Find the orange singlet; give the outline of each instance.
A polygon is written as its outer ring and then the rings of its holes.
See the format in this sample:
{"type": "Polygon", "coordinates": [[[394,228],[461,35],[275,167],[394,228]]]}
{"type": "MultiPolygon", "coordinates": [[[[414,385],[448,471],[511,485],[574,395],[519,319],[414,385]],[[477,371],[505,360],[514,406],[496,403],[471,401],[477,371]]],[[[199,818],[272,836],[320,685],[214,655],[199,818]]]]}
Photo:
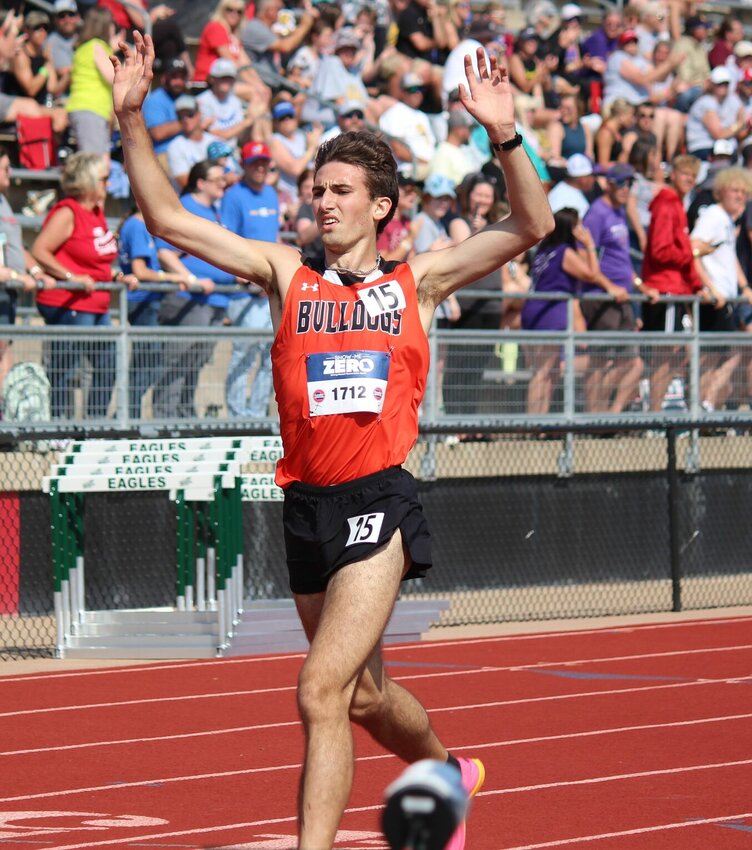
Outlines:
{"type": "Polygon", "coordinates": [[[343,285],[336,271],[302,265],[293,277],[285,301],[282,318],[272,349],[273,374],[285,456],[278,462],[276,481],[283,488],[296,480],[316,486],[336,485],[403,463],[418,436],[418,408],[423,397],[429,365],[428,342],[420,321],[414,277],[408,264],[382,263],[380,269],[354,285],[343,285]]]}

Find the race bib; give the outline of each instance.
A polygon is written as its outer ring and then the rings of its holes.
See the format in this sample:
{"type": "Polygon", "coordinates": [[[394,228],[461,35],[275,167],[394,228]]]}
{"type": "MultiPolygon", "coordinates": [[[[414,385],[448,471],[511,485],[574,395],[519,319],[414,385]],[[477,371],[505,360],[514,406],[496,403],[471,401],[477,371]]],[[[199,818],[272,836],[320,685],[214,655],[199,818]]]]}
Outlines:
{"type": "Polygon", "coordinates": [[[389,312],[406,308],[406,302],[403,290],[396,280],[391,280],[386,282],[359,289],[358,296],[363,303],[368,314],[373,317],[389,312]]]}
{"type": "Polygon", "coordinates": [[[386,352],[366,351],[347,351],[347,352],[312,354],[307,356],[307,387],[310,416],[318,416],[359,412],[381,413],[388,382],[390,356],[386,352]]]}
{"type": "Polygon", "coordinates": [[[366,514],[348,518],[347,521],[349,525],[350,531],[346,547],[360,543],[377,543],[384,517],[384,512],[378,512],[376,513],[366,514]]]}

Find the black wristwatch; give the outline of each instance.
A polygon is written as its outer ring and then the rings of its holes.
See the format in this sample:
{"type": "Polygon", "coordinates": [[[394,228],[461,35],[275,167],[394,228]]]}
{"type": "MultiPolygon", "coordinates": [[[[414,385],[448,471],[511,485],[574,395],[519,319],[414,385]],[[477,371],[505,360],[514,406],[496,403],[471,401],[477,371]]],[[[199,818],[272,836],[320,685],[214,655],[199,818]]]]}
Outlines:
{"type": "Polygon", "coordinates": [[[492,148],[497,151],[508,152],[521,145],[523,141],[523,137],[520,133],[516,133],[512,138],[504,142],[490,143],[492,148]]]}

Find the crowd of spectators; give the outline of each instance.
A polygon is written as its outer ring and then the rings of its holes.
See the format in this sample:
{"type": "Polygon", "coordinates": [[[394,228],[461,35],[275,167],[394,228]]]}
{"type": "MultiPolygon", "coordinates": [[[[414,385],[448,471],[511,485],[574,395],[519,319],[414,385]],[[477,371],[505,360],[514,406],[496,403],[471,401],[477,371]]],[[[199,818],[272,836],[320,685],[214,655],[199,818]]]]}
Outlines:
{"type": "MultiPolygon", "coordinates": [[[[249,238],[296,243],[308,259],[321,252],[312,206],[312,163],[318,146],[341,132],[367,129],[382,134],[391,145],[400,175],[400,209],[378,242],[383,258],[401,260],[469,238],[505,213],[505,186],[486,137],[457,100],[464,56],[481,47],[508,66],[523,143],[548,189],[557,228],[540,246],[441,306],[439,325],[464,329],[591,330],[601,332],[680,331],[691,322],[692,304],[678,297],[702,295],[701,331],[752,331],[752,238],[752,45],[738,16],[708,21],[690,0],[637,0],[596,20],[577,4],[532,0],[513,14],[498,0],[312,0],[222,0],[209,12],[195,51],[189,49],[168,2],[150,6],[145,0],[54,0],[52,12],[5,13],[0,31],[0,120],[18,140],[17,151],[0,151],[0,162],[61,169],[61,192],[29,250],[6,247],[0,260],[0,322],[13,323],[17,288],[36,289],[38,311],[46,324],[109,325],[109,295],[94,283],[121,277],[129,289],[129,320],[133,325],[229,325],[267,332],[271,327],[265,295],[202,261],[153,240],[135,209],[114,234],[105,217],[107,193],[128,197],[111,105],[112,56],[134,28],[153,32],[157,57],[154,85],[143,110],[157,154],[187,208],[249,238]],[[473,295],[473,288],[514,293],[558,292],[572,301],[503,300],[473,295]],[[174,284],[173,293],[148,291],[149,282],[174,284]],[[42,136],[47,143],[42,163],[34,146],[42,136]],[[29,122],[42,130],[27,144],[29,122]],[[609,300],[580,298],[595,292],[609,300]]],[[[686,368],[686,347],[664,348],[650,357],[636,344],[586,347],[579,356],[585,410],[620,414],[642,393],[643,405],[659,411],[670,382],[686,368]]],[[[450,345],[438,353],[445,375],[442,402],[447,413],[474,414],[482,375],[491,360],[506,371],[529,370],[528,412],[547,413],[562,368],[559,345],[450,345]]],[[[139,417],[144,394],[151,387],[156,418],[202,415],[194,403],[199,372],[212,355],[212,345],[177,338],[162,346],[141,340],[132,346],[129,413],[139,417]]],[[[60,342],[49,347],[53,416],[69,415],[71,374],[81,356],[93,361],[96,382],[89,392],[87,416],[106,416],[114,378],[114,352],[111,346],[60,342]]],[[[267,416],[271,392],[269,345],[255,340],[233,344],[224,399],[230,417],[267,416]]],[[[711,411],[731,402],[735,375],[752,387],[752,359],[720,346],[702,358],[702,404],[711,411]]],[[[19,242],[12,213],[0,221],[5,246],[19,242]]],[[[2,343],[0,379],[10,368],[11,348],[2,343]]]]}

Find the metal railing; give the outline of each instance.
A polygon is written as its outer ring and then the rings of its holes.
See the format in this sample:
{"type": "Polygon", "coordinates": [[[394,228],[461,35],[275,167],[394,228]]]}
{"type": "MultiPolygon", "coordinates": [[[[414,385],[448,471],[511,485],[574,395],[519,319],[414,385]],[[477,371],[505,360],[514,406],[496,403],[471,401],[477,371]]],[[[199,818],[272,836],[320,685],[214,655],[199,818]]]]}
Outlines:
{"type": "MultiPolygon", "coordinates": [[[[568,298],[569,329],[558,331],[433,329],[429,337],[432,366],[420,415],[424,424],[448,430],[471,422],[478,425],[561,430],[579,424],[618,428],[621,422],[652,423],[685,419],[743,423],[752,422],[752,386],[752,335],[745,333],[703,333],[699,331],[699,299],[693,299],[694,320],[690,329],[679,333],[574,331],[573,301],[568,298]],[[597,379],[596,370],[618,367],[639,358],[640,380],[636,393],[624,409],[613,411],[609,396],[582,395],[585,389],[597,379]],[[541,366],[540,355],[558,348],[561,354],[552,382],[550,409],[546,413],[530,412],[528,395],[530,383],[541,366]],[[732,373],[723,409],[709,410],[703,406],[703,388],[710,370],[732,356],[739,360],[732,373]],[[665,399],[651,405],[648,395],[652,362],[671,353],[678,362],[665,399]]],[[[131,326],[120,318],[128,315],[128,291],[118,284],[100,284],[114,290],[112,328],[86,328],[35,324],[27,312],[25,325],[3,328],[2,338],[13,343],[14,362],[36,362],[45,368],[53,389],[65,377],[80,392],[86,392],[86,377],[55,374],[63,367],[80,369],[93,350],[112,372],[107,411],[93,418],[75,413],[34,422],[1,420],[0,436],[79,426],[126,429],[149,426],[167,427],[174,418],[187,425],[210,418],[214,427],[223,422],[242,424],[227,411],[225,392],[228,364],[233,347],[263,344],[267,348],[257,353],[266,356],[271,333],[236,327],[131,326]],[[166,352],[177,346],[205,346],[195,386],[196,399],[192,414],[159,419],[145,406],[136,417],[129,399],[134,378],[134,355],[151,375],[147,384],[140,375],[141,387],[153,386],[166,352]],[[68,357],[62,349],[68,342],[75,351],[68,357]]],[[[521,298],[477,289],[459,296],[489,299],[521,298]]],[[[251,428],[270,427],[277,421],[272,409],[267,417],[242,423],[251,428]]],[[[174,285],[156,283],[143,285],[147,290],[174,291],[174,285]]],[[[530,293],[527,297],[552,301],[562,297],[530,293]]],[[[218,292],[238,292],[237,287],[216,287],[218,292]]],[[[587,299],[609,300],[597,295],[587,299]]]]}

